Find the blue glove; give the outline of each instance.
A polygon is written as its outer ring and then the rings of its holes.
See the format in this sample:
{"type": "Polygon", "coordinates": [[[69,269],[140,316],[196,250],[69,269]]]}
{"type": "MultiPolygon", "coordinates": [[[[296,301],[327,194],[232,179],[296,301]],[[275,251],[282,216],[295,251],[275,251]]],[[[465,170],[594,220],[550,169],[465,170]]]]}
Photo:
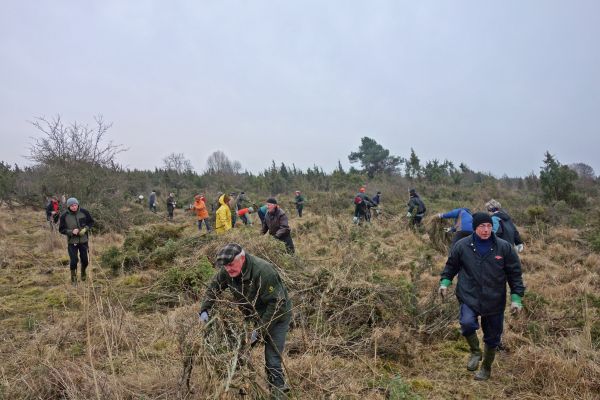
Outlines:
{"type": "Polygon", "coordinates": [[[209,318],[209,316],[207,312],[205,311],[201,311],[203,312],[199,312],[199,321],[203,323],[204,323],[208,322],[209,318]]]}

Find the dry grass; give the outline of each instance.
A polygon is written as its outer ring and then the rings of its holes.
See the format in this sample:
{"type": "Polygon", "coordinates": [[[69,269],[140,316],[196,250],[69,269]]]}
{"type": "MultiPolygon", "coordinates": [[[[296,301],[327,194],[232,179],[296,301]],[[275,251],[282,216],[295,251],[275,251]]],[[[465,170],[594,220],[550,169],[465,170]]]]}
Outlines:
{"type": "MultiPolygon", "coordinates": [[[[233,240],[278,267],[294,301],[294,326],[288,335],[285,368],[294,398],[337,398],[360,399],[413,398],[441,399],[454,398],[562,398],[593,399],[600,390],[598,335],[600,257],[581,245],[576,229],[554,227],[546,240],[531,236],[522,257],[528,294],[524,300],[526,310],[518,317],[507,315],[504,340],[511,352],[499,354],[491,382],[478,384],[464,368],[468,348],[458,333],[456,300],[441,302],[435,295],[449,240],[440,221],[433,217],[426,221],[427,235],[411,231],[402,218],[380,218],[369,225],[356,227],[348,217],[308,213],[301,219],[291,218],[298,255],[289,257],[281,243],[257,234],[258,226],[237,228],[223,236],[199,236],[192,217],[178,215],[174,224],[182,233],[176,241],[174,259],[145,265],[115,277],[98,263],[103,250],[111,246],[122,247],[127,235],[109,234],[92,237],[91,281],[74,289],[69,285],[63,237],[52,238],[39,213],[23,211],[19,217],[26,227],[22,232],[9,231],[16,216],[0,210],[1,257],[0,280],[0,334],[4,339],[0,344],[0,398],[88,399],[93,398],[129,399],[148,398],[206,399],[262,398],[267,395],[262,347],[248,348],[247,338],[251,328],[245,324],[235,307],[228,301],[219,302],[208,327],[197,324],[197,294],[187,280],[166,285],[171,270],[191,274],[207,256],[211,260],[222,245],[233,240]]],[[[324,204],[339,202],[337,193],[323,196],[324,204]]]]}

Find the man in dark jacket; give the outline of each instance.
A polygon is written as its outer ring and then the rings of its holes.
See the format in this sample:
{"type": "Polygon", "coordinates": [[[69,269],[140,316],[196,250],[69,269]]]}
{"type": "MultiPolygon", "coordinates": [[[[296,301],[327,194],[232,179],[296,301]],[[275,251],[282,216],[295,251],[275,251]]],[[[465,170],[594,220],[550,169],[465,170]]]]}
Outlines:
{"type": "Polygon", "coordinates": [[[239,244],[229,243],[218,252],[215,264],[220,269],[210,283],[199,312],[200,321],[204,323],[208,322],[210,311],[221,292],[229,288],[237,305],[248,320],[253,320],[259,327],[250,335],[250,343],[254,344],[261,336],[265,344],[265,366],[269,384],[274,398],[280,398],[287,389],[282,368],[282,355],[291,318],[291,302],[288,297],[287,289],[274,266],[266,261],[260,258],[245,252],[239,244]]]}
{"type": "Polygon", "coordinates": [[[156,213],[156,208],[157,204],[156,203],[157,199],[157,195],[155,190],[152,190],[149,196],[148,202],[149,210],[156,213]]]}
{"type": "Polygon", "coordinates": [[[521,302],[525,289],[522,279],[521,265],[518,257],[511,244],[496,237],[492,231],[492,218],[486,213],[480,212],[473,215],[472,227],[475,232],[470,236],[460,239],[452,248],[441,277],[439,293],[444,299],[453,278],[458,274],[456,294],[460,304],[459,320],[462,332],[470,347],[471,355],[467,365],[469,372],[477,369],[482,356],[476,331],[479,329],[478,317],[480,317],[485,346],[481,368],[475,376],[475,380],[488,380],[491,374],[491,368],[497,347],[500,343],[503,329],[504,313],[506,301],[506,284],[508,283],[511,293],[511,312],[518,312],[523,307],[521,302]]]}
{"type": "Polygon", "coordinates": [[[71,283],[77,285],[77,276],[78,252],[81,259],[81,280],[86,281],[86,269],[88,265],[88,230],[93,227],[94,221],[88,211],[79,207],[78,199],[71,197],[66,201],[67,211],[63,213],[60,219],[59,232],[67,236],[68,242],[68,252],[70,259],[71,283]]]}
{"type": "Polygon", "coordinates": [[[302,217],[303,208],[305,200],[300,191],[296,190],[295,193],[294,203],[296,207],[297,211],[299,217],[302,217]]]}
{"type": "Polygon", "coordinates": [[[174,210],[176,206],[176,202],[174,198],[174,193],[169,193],[169,195],[166,201],[167,206],[168,218],[169,220],[173,220],[173,218],[174,210]]]}
{"type": "Polygon", "coordinates": [[[268,210],[262,224],[262,234],[266,234],[268,232],[277,239],[285,243],[288,252],[292,254],[295,252],[294,244],[291,235],[291,230],[288,223],[288,218],[284,211],[279,207],[276,198],[269,198],[267,201],[267,208],[268,210]]]}
{"type": "Polygon", "coordinates": [[[485,204],[485,205],[488,212],[491,216],[493,223],[493,231],[497,237],[501,238],[514,245],[518,253],[522,252],[524,248],[524,245],[517,228],[514,224],[511,217],[506,211],[501,209],[501,205],[497,200],[492,199],[485,204]]]}
{"type": "Polygon", "coordinates": [[[421,223],[426,211],[426,207],[424,203],[417,193],[415,189],[409,189],[409,200],[407,204],[408,208],[407,218],[411,218],[410,219],[412,227],[417,228],[421,226],[421,223]]]}

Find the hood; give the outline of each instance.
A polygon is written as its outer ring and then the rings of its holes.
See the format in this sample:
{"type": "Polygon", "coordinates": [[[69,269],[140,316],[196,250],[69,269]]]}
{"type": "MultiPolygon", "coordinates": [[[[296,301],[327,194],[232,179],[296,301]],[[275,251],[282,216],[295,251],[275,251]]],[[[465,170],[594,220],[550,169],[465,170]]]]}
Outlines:
{"type": "Polygon", "coordinates": [[[219,200],[219,204],[222,205],[226,205],[224,198],[225,200],[225,194],[224,194],[220,196],[218,202],[219,200]]]}

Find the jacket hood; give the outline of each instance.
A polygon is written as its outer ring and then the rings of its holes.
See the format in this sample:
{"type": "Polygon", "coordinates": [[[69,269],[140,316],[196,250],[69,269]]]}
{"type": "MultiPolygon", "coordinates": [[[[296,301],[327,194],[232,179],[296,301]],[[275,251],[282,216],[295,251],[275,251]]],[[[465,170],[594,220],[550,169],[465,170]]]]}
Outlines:
{"type": "Polygon", "coordinates": [[[225,194],[224,194],[220,196],[218,202],[219,200],[219,204],[222,205],[226,205],[224,198],[225,200],[225,194]]]}

